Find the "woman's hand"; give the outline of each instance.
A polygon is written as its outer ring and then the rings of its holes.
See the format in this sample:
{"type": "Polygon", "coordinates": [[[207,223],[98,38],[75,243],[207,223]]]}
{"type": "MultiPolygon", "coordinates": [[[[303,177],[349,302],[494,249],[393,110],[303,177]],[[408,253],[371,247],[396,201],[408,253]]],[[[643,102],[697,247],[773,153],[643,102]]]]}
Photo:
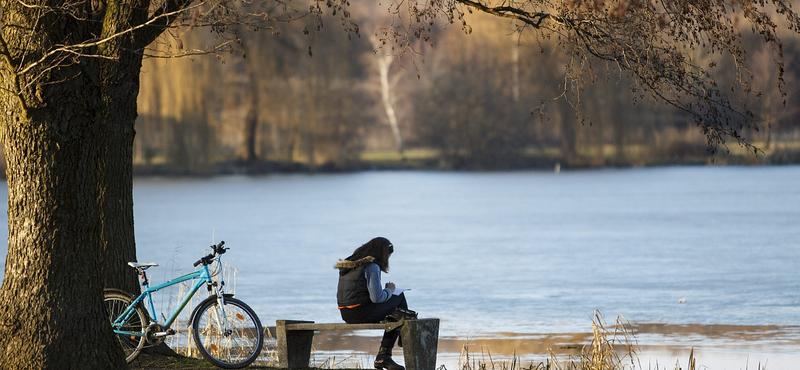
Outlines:
{"type": "Polygon", "coordinates": [[[395,289],[395,284],[391,282],[387,282],[384,287],[389,289],[391,293],[394,293],[395,289]]]}

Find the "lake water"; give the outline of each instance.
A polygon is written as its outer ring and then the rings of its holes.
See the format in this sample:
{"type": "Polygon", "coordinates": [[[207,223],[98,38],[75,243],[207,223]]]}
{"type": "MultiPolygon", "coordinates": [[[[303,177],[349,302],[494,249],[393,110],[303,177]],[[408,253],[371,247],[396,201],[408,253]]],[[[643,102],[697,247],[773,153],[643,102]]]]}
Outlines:
{"type": "MultiPolygon", "coordinates": [[[[411,290],[406,293],[410,306],[424,317],[441,317],[440,336],[458,339],[528,337],[551,334],[590,332],[594,310],[600,310],[611,323],[619,314],[640,326],[703,327],[776,326],[779,335],[746,338],[747,346],[768,345],[776,350],[772,358],[799,353],[800,323],[800,166],[782,167],[678,167],[547,172],[481,173],[402,171],[196,179],[137,179],[134,188],[136,235],[139,261],[161,263],[151,276],[154,281],[192,270],[192,265],[212,243],[222,240],[232,249],[224,257],[236,271],[235,294],[253,307],[267,326],[277,319],[306,319],[321,322],[340,322],[335,300],[337,274],[333,264],[376,235],[389,238],[395,247],[389,274],[383,277],[411,290]]],[[[677,337],[670,332],[641,331],[642,344],[710,345],[725,349],[730,337],[718,338],[695,332],[677,337]]]]}

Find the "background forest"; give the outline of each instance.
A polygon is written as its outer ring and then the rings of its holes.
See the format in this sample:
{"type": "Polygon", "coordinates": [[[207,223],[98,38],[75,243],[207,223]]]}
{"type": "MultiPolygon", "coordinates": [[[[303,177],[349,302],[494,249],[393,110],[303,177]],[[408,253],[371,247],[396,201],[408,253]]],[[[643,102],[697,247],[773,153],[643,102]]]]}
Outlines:
{"type": "MultiPolygon", "coordinates": [[[[767,45],[748,55],[753,88],[762,94],[748,105],[763,122],[759,132],[745,132],[743,136],[765,151],[757,156],[743,152],[734,141],[712,157],[705,137],[690,116],[640,93],[609,63],[606,70],[585,69],[580,76],[565,76],[567,61],[552,39],[535,38],[533,33],[516,34],[507,20],[476,14],[469,16],[467,30],[456,24],[436,32],[429,41],[412,41],[414,51],[382,46],[378,9],[366,4],[353,4],[351,17],[361,27],[358,34],[349,34],[330,19],[322,32],[307,34],[299,21],[256,32],[242,28],[238,35],[245,54],[200,55],[180,58],[151,58],[144,60],[134,152],[136,173],[202,174],[207,173],[353,169],[371,165],[455,169],[500,169],[563,166],[574,167],[708,162],[712,158],[718,163],[798,163],[800,147],[800,39],[794,34],[784,35],[786,106],[777,86],[777,72],[767,45]],[[570,89],[578,79],[593,81],[580,89],[570,89]]],[[[218,42],[209,31],[180,29],[161,38],[154,53],[164,56],[180,51],[191,53],[218,42]]],[[[701,63],[733,73],[732,61],[720,57],[701,63]]],[[[759,45],[758,36],[744,29],[745,42],[759,45]]]]}

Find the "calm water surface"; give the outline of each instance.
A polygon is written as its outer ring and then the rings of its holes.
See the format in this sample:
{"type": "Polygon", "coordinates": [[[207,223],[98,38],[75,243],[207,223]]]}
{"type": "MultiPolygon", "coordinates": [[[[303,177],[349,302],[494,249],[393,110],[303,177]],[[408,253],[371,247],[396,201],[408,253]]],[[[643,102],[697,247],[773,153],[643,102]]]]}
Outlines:
{"type": "Polygon", "coordinates": [[[239,270],[237,292],[270,322],[277,318],[339,320],[335,307],[336,271],[331,266],[373,235],[390,237],[396,247],[387,279],[412,290],[406,294],[413,307],[426,316],[444,318],[443,327],[455,332],[498,331],[529,333],[585,330],[595,308],[610,316],[623,315],[634,321],[680,324],[800,325],[800,167],[700,167],[541,173],[472,173],[372,172],[355,174],[217,178],[208,180],[140,180],[135,183],[136,234],[139,260],[174,261],[176,270],[187,270],[211,241],[225,240],[232,249],[228,260],[239,270]]]}
{"type": "Polygon", "coordinates": [[[285,175],[199,179],[138,179],[135,183],[135,223],[139,262],[160,262],[152,280],[188,271],[209,244],[223,239],[231,249],[226,260],[237,269],[236,295],[251,305],[267,325],[278,319],[308,319],[318,321],[339,321],[335,298],[337,273],[332,264],[374,236],[386,236],[395,244],[390,273],[383,278],[412,289],[406,294],[411,306],[426,317],[441,317],[441,336],[490,335],[494,333],[560,333],[590,331],[593,310],[601,310],[611,322],[618,314],[638,323],[764,325],[800,326],[800,166],[784,167],[692,167],[548,172],[479,173],[437,172],[374,172],[328,175],[285,175]]]}

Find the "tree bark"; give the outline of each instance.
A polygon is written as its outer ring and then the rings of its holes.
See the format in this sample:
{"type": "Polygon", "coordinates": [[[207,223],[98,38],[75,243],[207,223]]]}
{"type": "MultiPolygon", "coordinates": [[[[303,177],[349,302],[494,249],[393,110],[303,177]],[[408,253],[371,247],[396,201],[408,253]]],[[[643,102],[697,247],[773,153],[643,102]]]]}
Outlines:
{"type": "Polygon", "coordinates": [[[66,82],[59,76],[60,84],[45,85],[43,80],[30,94],[1,93],[4,116],[2,136],[7,163],[9,235],[7,260],[0,300],[0,369],[53,369],[79,365],[85,369],[112,369],[125,367],[120,348],[109,329],[108,319],[102,307],[103,278],[96,271],[102,271],[103,251],[100,197],[100,169],[104,167],[103,147],[108,131],[97,103],[101,101],[97,85],[89,82],[92,62],[63,73],[78,76],[66,82]]]}
{"type": "MultiPolygon", "coordinates": [[[[117,34],[147,13],[137,4],[109,3],[103,11],[105,22],[59,16],[61,8],[46,6],[29,7],[17,1],[2,1],[0,57],[0,101],[3,121],[0,130],[7,162],[9,238],[4,280],[0,292],[0,369],[119,369],[127,367],[102,305],[103,289],[106,282],[127,290],[138,290],[135,277],[120,261],[134,259],[132,193],[132,144],[141,57],[134,52],[142,47],[131,37],[118,37],[106,42],[62,52],[65,47],[117,34]]],[[[91,14],[91,2],[75,3],[75,13],[91,14]]]]}
{"type": "Polygon", "coordinates": [[[102,101],[107,103],[102,106],[102,121],[107,130],[107,138],[102,149],[105,160],[102,164],[100,182],[101,221],[103,226],[102,240],[104,249],[104,263],[102,272],[105,287],[121,289],[136,295],[141,292],[135,272],[126,262],[137,261],[134,230],[133,193],[133,145],[135,133],[134,127],[137,114],[137,96],[139,92],[139,80],[142,58],[140,54],[134,54],[127,45],[114,47],[112,54],[120,56],[117,61],[101,61],[100,74],[103,82],[102,101]]]}

